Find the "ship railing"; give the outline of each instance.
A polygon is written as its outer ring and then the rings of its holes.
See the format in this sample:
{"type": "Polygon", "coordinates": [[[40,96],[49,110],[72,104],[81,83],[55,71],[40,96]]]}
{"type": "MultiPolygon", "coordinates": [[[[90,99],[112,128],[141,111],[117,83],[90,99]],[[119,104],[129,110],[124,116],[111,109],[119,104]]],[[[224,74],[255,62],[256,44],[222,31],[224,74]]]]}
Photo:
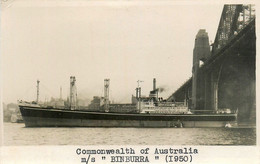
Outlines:
{"type": "Polygon", "coordinates": [[[198,114],[234,114],[238,112],[236,110],[232,110],[228,109],[230,110],[222,109],[218,109],[220,110],[189,110],[193,113],[198,114]]]}
{"type": "Polygon", "coordinates": [[[189,112],[188,108],[181,107],[167,108],[169,107],[163,108],[163,109],[159,107],[155,107],[154,109],[155,113],[166,113],[173,114],[171,113],[185,114],[189,112]]]}
{"type": "Polygon", "coordinates": [[[152,113],[161,114],[191,114],[187,111],[155,111],[152,113]]]}
{"type": "Polygon", "coordinates": [[[184,102],[169,102],[159,101],[157,102],[158,106],[186,106],[184,102]]]}

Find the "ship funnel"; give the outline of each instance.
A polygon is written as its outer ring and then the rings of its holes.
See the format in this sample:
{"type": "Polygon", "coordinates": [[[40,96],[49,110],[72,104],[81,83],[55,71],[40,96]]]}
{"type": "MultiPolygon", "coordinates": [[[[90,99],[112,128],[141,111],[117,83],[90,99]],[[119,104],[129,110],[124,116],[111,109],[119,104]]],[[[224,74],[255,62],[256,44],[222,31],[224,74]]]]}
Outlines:
{"type": "Polygon", "coordinates": [[[148,96],[153,97],[154,97],[155,101],[159,100],[158,99],[158,88],[156,88],[156,78],[153,78],[153,89],[154,90],[150,91],[150,95],[148,96]]]}
{"type": "Polygon", "coordinates": [[[153,81],[153,90],[156,90],[156,78],[154,78],[153,81]]]}

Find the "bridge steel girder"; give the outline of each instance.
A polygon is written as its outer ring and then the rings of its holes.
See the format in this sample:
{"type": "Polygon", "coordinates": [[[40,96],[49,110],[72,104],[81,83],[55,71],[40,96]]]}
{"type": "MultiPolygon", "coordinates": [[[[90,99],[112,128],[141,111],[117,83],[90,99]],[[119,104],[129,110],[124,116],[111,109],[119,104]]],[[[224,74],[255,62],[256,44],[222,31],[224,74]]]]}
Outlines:
{"type": "Polygon", "coordinates": [[[256,108],[255,103],[256,99],[255,80],[256,45],[255,24],[255,19],[253,19],[242,31],[228,41],[227,44],[213,54],[205,63],[199,70],[198,77],[197,77],[200,81],[204,81],[204,83],[200,83],[199,90],[203,90],[205,92],[199,92],[202,94],[197,98],[203,98],[202,102],[199,106],[200,109],[211,110],[216,110],[219,108],[228,108],[232,110],[238,110],[238,117],[239,121],[246,121],[250,120],[255,122],[255,118],[256,108]]]}
{"type": "Polygon", "coordinates": [[[183,102],[183,101],[187,103],[189,108],[191,107],[191,102],[192,86],[192,78],[189,78],[189,79],[168,98],[167,99],[168,102],[183,102]]]}

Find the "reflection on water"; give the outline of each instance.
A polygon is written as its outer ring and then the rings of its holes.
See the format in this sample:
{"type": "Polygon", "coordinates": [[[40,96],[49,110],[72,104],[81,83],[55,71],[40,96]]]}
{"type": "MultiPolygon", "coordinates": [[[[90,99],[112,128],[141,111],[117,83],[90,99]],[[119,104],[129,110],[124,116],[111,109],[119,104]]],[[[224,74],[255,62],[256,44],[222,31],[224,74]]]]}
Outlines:
{"type": "Polygon", "coordinates": [[[17,145],[21,146],[24,145],[256,145],[256,128],[25,128],[24,124],[10,123],[4,123],[4,145],[17,145]]]}

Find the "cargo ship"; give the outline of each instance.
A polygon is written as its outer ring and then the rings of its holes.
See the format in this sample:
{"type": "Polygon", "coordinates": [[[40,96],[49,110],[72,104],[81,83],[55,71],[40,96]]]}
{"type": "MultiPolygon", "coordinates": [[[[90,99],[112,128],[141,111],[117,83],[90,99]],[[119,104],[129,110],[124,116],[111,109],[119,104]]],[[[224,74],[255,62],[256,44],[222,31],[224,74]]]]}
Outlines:
{"type": "Polygon", "coordinates": [[[50,106],[38,105],[39,89],[39,81],[37,81],[37,98],[36,102],[29,103],[27,102],[19,101],[19,107],[26,127],[143,127],[164,128],[175,127],[180,128],[185,127],[230,127],[236,125],[237,113],[229,110],[215,111],[193,111],[188,108],[188,104],[176,102],[169,102],[158,96],[158,90],[156,87],[156,80],[154,79],[153,89],[148,97],[141,96],[141,88],[139,84],[142,81],[138,81],[138,87],[136,89],[135,103],[129,104],[110,104],[109,97],[109,79],[105,79],[104,84],[104,97],[102,97],[99,105],[94,107],[90,105],[90,106],[87,110],[83,110],[77,107],[76,99],[75,84],[76,80],[74,76],[70,76],[70,91],[69,106],[61,108],[50,106]]]}

